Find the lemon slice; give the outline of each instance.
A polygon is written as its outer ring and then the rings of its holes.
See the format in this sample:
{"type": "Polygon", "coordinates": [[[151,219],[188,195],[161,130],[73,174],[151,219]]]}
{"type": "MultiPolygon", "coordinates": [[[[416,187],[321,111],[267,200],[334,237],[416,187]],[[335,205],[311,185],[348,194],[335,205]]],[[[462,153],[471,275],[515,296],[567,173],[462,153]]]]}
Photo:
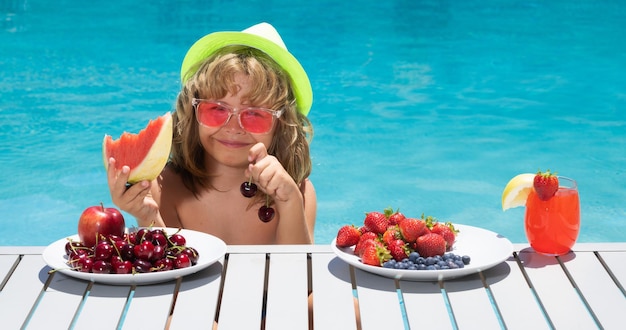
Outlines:
{"type": "Polygon", "coordinates": [[[502,206],[503,212],[510,208],[513,208],[521,206],[525,206],[527,198],[530,192],[533,187],[533,181],[536,174],[528,173],[523,173],[525,174],[520,174],[514,177],[509,181],[504,189],[502,196],[502,206]]]}

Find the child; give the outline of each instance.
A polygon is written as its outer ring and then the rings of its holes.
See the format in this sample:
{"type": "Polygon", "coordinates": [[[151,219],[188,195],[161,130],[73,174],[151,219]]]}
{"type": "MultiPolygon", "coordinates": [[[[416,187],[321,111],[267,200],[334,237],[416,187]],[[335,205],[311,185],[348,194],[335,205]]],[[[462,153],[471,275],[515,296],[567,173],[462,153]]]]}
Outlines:
{"type": "Polygon", "coordinates": [[[311,87],[307,75],[297,60],[288,52],[276,30],[268,23],[260,23],[241,32],[216,32],[201,38],[188,51],[181,68],[182,89],[177,98],[174,120],[174,133],[170,161],[158,178],[151,182],[142,182],[126,188],[129,168],[125,165],[120,172],[115,170],[115,159],[110,158],[107,176],[112,200],[119,208],[135,217],[139,226],[163,226],[196,230],[215,235],[229,244],[312,244],[316,212],[316,194],[312,183],[308,178],[312,167],[308,144],[313,134],[311,124],[307,118],[312,102],[311,87]]]}

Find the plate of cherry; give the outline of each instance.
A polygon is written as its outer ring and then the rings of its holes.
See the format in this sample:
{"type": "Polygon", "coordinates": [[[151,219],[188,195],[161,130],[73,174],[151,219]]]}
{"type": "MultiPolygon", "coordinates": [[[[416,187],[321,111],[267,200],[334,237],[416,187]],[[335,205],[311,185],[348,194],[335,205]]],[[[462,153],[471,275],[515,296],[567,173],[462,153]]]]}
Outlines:
{"type": "Polygon", "coordinates": [[[92,247],[85,247],[77,235],[60,239],[46,247],[42,256],[47,265],[53,269],[49,272],[58,272],[71,277],[93,282],[116,285],[143,285],[164,282],[172,280],[195,273],[208,267],[221,259],[226,254],[226,244],[220,239],[212,235],[192,230],[173,228],[158,228],[138,228],[128,229],[122,237],[109,236],[103,238],[92,247]]]}

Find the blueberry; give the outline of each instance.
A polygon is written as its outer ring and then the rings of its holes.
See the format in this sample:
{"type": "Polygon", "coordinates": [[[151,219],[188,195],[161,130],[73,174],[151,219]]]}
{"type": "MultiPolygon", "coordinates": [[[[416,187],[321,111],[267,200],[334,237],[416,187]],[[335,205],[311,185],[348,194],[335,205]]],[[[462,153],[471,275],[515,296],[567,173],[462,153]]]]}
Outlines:
{"type": "Polygon", "coordinates": [[[409,260],[410,260],[415,263],[416,263],[418,258],[420,257],[419,253],[414,251],[409,254],[409,260]]]}
{"type": "Polygon", "coordinates": [[[466,255],[465,255],[463,256],[462,257],[462,262],[466,265],[470,263],[470,257],[466,255]]]}
{"type": "Polygon", "coordinates": [[[394,268],[395,260],[392,259],[392,260],[385,262],[384,262],[382,266],[385,268],[394,268]]]}

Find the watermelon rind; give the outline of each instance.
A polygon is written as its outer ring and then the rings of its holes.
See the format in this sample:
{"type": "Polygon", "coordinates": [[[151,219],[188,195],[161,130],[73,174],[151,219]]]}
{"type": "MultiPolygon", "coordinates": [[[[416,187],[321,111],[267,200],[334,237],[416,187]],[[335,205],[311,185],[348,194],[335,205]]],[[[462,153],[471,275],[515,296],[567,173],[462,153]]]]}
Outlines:
{"type": "MultiPolygon", "coordinates": [[[[132,184],[146,180],[151,181],[157,178],[167,163],[171,150],[173,131],[173,122],[171,114],[169,112],[159,118],[165,119],[155,140],[142,161],[130,170],[128,182],[132,184]]],[[[123,146],[132,150],[141,149],[137,147],[147,143],[141,139],[143,130],[138,134],[124,132],[120,138],[114,141],[110,135],[105,135],[103,142],[103,158],[105,169],[108,169],[108,160],[110,157],[109,151],[123,140],[124,135],[129,135],[135,139],[126,140],[131,142],[125,142],[132,144],[123,146]]],[[[123,161],[116,159],[116,168],[120,169],[124,166],[123,161]]],[[[151,120],[147,127],[155,123],[151,120]]]]}

